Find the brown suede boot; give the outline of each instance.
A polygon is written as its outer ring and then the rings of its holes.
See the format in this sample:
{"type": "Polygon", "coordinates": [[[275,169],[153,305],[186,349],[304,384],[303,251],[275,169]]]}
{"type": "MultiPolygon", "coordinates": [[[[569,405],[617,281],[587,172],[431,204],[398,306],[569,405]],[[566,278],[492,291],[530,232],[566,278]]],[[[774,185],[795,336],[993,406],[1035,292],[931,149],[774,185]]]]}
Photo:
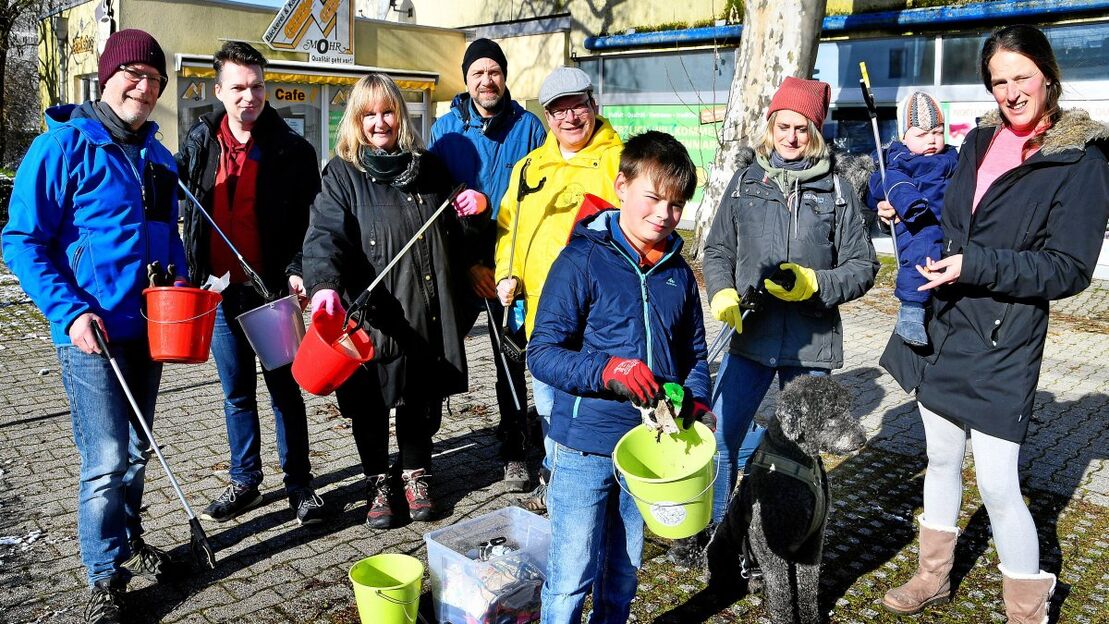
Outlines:
{"type": "Polygon", "coordinates": [[[999,565],[1003,578],[1003,597],[1009,624],[1048,624],[1048,606],[1056,585],[1056,575],[1041,571],[1037,574],[1031,575],[1011,574],[999,565]]]}
{"type": "Polygon", "coordinates": [[[951,592],[950,573],[953,566],[955,546],[959,532],[958,527],[947,527],[925,523],[922,515],[917,517],[920,525],[918,570],[916,574],[905,584],[887,591],[882,602],[884,607],[889,611],[896,614],[907,615],[918,613],[929,605],[949,602],[951,592]]]}

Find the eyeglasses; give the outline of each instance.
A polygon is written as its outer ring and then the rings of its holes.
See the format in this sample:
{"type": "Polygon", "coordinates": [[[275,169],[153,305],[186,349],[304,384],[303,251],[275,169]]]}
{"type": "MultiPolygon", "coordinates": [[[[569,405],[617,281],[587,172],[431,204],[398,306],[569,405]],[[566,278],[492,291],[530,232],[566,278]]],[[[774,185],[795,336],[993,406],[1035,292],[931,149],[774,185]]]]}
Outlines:
{"type": "Polygon", "coordinates": [[[571,112],[577,117],[582,117],[593,111],[588,101],[583,101],[569,107],[554,109],[549,107],[546,112],[557,121],[561,121],[566,120],[571,112]]]}
{"type": "Polygon", "coordinates": [[[141,72],[133,68],[121,64],[118,69],[123,72],[128,81],[135,85],[145,79],[158,84],[160,90],[164,89],[168,81],[168,78],[159,74],[149,74],[141,72]]]}

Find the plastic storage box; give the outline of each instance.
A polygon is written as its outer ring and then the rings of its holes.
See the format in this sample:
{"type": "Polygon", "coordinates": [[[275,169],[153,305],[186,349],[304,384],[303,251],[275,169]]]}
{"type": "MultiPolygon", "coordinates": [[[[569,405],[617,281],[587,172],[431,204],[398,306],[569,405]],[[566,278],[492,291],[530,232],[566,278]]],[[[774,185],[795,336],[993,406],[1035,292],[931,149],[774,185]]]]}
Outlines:
{"type": "Polygon", "coordinates": [[[541,587],[545,577],[550,534],[549,520],[516,507],[508,507],[425,534],[431,581],[433,604],[440,624],[521,624],[539,620],[541,587]]]}

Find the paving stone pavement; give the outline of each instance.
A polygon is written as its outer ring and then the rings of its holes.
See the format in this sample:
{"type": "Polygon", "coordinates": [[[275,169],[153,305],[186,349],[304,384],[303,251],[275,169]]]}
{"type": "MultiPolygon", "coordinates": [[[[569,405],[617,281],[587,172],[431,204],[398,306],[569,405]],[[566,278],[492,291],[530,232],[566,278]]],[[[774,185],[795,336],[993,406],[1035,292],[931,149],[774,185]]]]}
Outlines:
{"type": "MultiPolygon", "coordinates": [[[[127,611],[136,622],[358,622],[346,570],[360,558],[382,552],[408,553],[426,559],[423,533],[511,504],[515,497],[500,486],[491,352],[481,323],[466,341],[471,373],[471,392],[453,398],[435,443],[434,492],[444,511],[439,520],[374,532],[363,527],[364,490],[348,424],[339,415],[332,398],[307,397],[313,466],[319,493],[342,510],[335,519],[318,527],[298,528],[282,494],[269,409],[263,408],[264,505],[229,524],[204,523],[220,562],[214,571],[197,571],[177,584],[132,580],[127,611]]],[[[85,583],[77,549],[75,503],[78,461],[56,359],[44,321],[0,263],[0,589],[0,622],[79,622],[85,583]]],[[[1109,283],[1100,282],[1081,295],[1055,305],[1030,435],[1021,455],[1021,476],[1042,536],[1045,567],[1060,571],[1060,596],[1055,602],[1060,621],[1109,622],[1109,545],[1104,533],[1109,523],[1109,382],[1109,283]]],[[[843,306],[846,364],[834,377],[849,387],[871,441],[854,457],[828,460],[836,500],[827,541],[822,601],[833,622],[891,622],[874,601],[892,582],[908,575],[915,564],[913,515],[919,511],[924,435],[912,402],[876,364],[891,330],[895,305],[888,287],[878,287],[862,300],[843,306]]],[[[168,365],[163,376],[155,432],[192,505],[200,510],[225,486],[228,466],[221,393],[212,362],[200,365],[168,365]]],[[[749,597],[731,606],[708,602],[696,573],[666,564],[663,539],[648,542],[634,620],[665,622],[767,622],[759,597],[749,597]]],[[[953,604],[916,621],[1003,622],[995,553],[989,543],[989,525],[973,487],[972,457],[968,457],[962,525],[968,526],[958,555],[964,580],[953,604]]],[[[188,532],[183,513],[161,469],[153,460],[147,473],[144,519],[148,541],[184,557],[188,532]]],[[[772,409],[777,393],[771,392],[762,410],[772,409]]],[[[710,339],[720,326],[710,319],[710,339]]]]}

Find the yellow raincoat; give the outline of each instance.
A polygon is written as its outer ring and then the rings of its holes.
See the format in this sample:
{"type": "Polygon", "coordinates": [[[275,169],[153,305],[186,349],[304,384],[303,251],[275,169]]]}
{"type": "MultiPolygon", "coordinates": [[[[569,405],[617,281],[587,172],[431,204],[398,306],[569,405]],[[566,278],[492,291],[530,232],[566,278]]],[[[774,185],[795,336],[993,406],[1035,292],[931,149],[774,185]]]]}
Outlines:
{"type": "Polygon", "coordinates": [[[618,171],[623,144],[609,122],[598,115],[597,129],[588,145],[569,159],[563,157],[553,132],[548,131],[546,141],[514,165],[508,188],[503,198],[497,219],[496,272],[497,282],[512,275],[521,279],[526,308],[526,332],[529,338],[533,330],[538,301],[549,270],[560,252],[566,245],[584,196],[587,192],[618,205],[614,184],[618,171]],[[517,209],[517,194],[520,172],[528,157],[532,161],[527,173],[527,186],[535,188],[545,176],[546,182],[542,189],[525,197],[520,207],[521,212],[511,269],[509,260],[513,223],[517,209]]]}

